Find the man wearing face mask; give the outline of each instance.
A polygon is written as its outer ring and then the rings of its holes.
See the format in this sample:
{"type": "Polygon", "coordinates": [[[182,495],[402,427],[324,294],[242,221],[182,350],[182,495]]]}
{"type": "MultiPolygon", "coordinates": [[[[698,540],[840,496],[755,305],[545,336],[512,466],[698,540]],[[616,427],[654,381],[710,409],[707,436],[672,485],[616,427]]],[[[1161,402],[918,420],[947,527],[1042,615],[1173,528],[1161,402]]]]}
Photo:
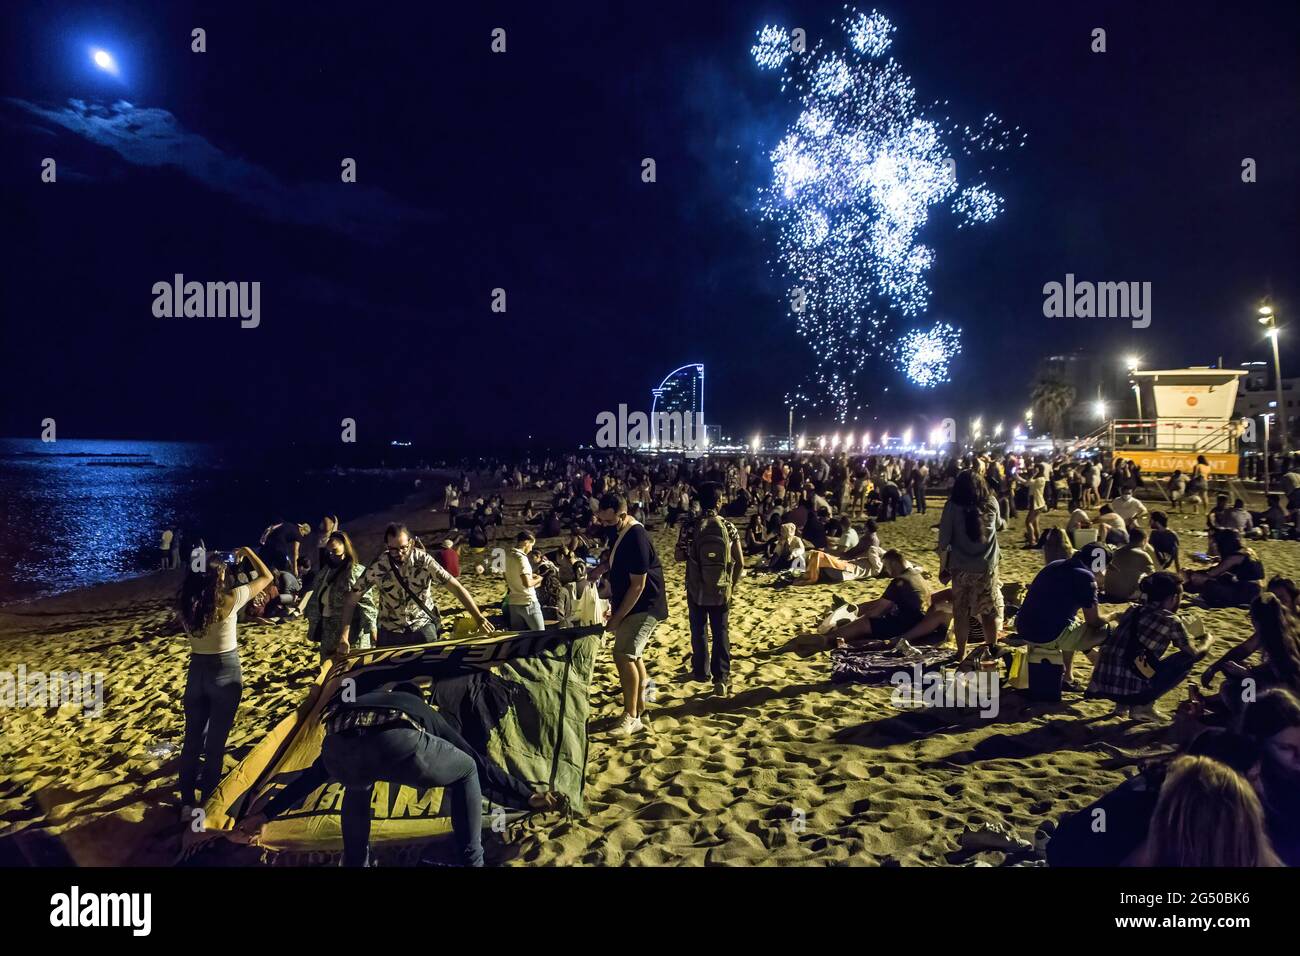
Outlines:
{"type": "Polygon", "coordinates": [[[438,640],[437,611],[433,597],[434,584],[440,584],[452,592],[474,620],[482,633],[495,630],[464,587],[427,552],[415,548],[407,528],[400,524],[390,524],[385,533],[385,550],[355,582],[342,609],[343,624],[338,648],[340,653],[347,653],[350,647],[352,613],[362,599],[373,589],[377,589],[378,607],[378,647],[387,647],[426,643],[438,640]]]}
{"type": "Polygon", "coordinates": [[[614,634],[614,658],[622,686],[625,711],[615,733],[620,736],[630,736],[644,729],[642,716],[649,677],[644,662],[644,651],[658,623],[667,618],[668,612],[662,567],[649,535],[643,526],[628,514],[626,500],[615,494],[604,494],[599,501],[596,520],[612,537],[608,577],[611,589],[611,611],[605,629],[614,634]]]}

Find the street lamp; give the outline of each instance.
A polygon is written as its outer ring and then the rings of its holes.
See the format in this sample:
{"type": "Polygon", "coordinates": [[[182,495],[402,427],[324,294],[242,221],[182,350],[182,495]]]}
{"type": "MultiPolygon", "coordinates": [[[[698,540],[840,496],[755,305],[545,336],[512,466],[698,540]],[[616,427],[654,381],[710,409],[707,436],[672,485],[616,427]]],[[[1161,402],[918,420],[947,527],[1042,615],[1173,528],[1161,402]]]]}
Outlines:
{"type": "Polygon", "coordinates": [[[1290,450],[1288,417],[1283,396],[1283,391],[1278,340],[1279,330],[1276,323],[1276,315],[1271,307],[1266,304],[1259,308],[1259,323],[1267,328],[1265,333],[1272,341],[1275,381],[1279,421],[1281,430],[1280,441],[1282,454],[1287,455],[1290,450]]]}
{"type": "Polygon", "coordinates": [[[1106,413],[1106,404],[1104,400],[1099,400],[1095,402],[1094,408],[1098,419],[1104,420],[1106,413]]]}
{"type": "Polygon", "coordinates": [[[1140,423],[1143,417],[1142,411],[1140,385],[1133,374],[1137,372],[1140,366],[1140,358],[1134,355],[1130,355],[1125,358],[1125,364],[1131,375],[1132,379],[1132,387],[1135,393],[1137,410],[1137,417],[1140,423]]]}

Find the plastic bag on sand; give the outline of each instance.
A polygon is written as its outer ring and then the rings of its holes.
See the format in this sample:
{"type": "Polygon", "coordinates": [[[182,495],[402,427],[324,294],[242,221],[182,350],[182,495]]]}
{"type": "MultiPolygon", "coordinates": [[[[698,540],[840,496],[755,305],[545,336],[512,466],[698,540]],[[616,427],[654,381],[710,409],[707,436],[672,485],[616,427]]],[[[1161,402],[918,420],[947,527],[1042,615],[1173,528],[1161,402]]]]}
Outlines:
{"type": "Polygon", "coordinates": [[[968,824],[959,839],[959,844],[962,849],[970,851],[987,850],[995,850],[1011,853],[1028,852],[1033,850],[1033,844],[1018,837],[1004,825],[999,823],[984,823],[976,825],[968,824]]]}

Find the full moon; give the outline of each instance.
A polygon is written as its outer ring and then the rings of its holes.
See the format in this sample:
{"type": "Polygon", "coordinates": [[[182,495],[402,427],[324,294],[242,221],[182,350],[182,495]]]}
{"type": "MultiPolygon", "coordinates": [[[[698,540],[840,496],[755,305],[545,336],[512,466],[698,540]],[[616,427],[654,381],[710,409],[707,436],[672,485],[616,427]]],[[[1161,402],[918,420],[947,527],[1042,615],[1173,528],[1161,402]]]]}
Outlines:
{"type": "Polygon", "coordinates": [[[117,75],[118,69],[113,57],[106,51],[101,49],[96,49],[92,51],[92,58],[95,64],[100,68],[113,75],[117,75]]]}

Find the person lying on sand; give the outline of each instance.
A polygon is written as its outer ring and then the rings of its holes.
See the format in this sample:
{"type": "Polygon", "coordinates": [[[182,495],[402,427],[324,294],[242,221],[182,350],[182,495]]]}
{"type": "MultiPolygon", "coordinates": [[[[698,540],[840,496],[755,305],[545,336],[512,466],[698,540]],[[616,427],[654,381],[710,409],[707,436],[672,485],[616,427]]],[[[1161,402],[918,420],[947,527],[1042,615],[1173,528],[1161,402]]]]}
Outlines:
{"type": "Polygon", "coordinates": [[[811,550],[807,556],[807,565],[804,577],[797,580],[796,584],[815,584],[825,581],[835,583],[856,580],[870,576],[870,569],[862,565],[841,558],[822,550],[811,550]]]}
{"type": "MultiPolygon", "coordinates": [[[[902,639],[922,639],[952,619],[950,599],[944,602],[932,602],[929,586],[919,570],[899,550],[889,550],[884,556],[884,569],[892,579],[881,598],[861,605],[857,619],[838,627],[823,638],[825,645],[880,650],[892,650],[902,639]],[[928,612],[924,610],[928,601],[931,605],[928,612]]],[[[795,639],[798,646],[817,645],[817,635],[801,634],[795,639]]]]}

